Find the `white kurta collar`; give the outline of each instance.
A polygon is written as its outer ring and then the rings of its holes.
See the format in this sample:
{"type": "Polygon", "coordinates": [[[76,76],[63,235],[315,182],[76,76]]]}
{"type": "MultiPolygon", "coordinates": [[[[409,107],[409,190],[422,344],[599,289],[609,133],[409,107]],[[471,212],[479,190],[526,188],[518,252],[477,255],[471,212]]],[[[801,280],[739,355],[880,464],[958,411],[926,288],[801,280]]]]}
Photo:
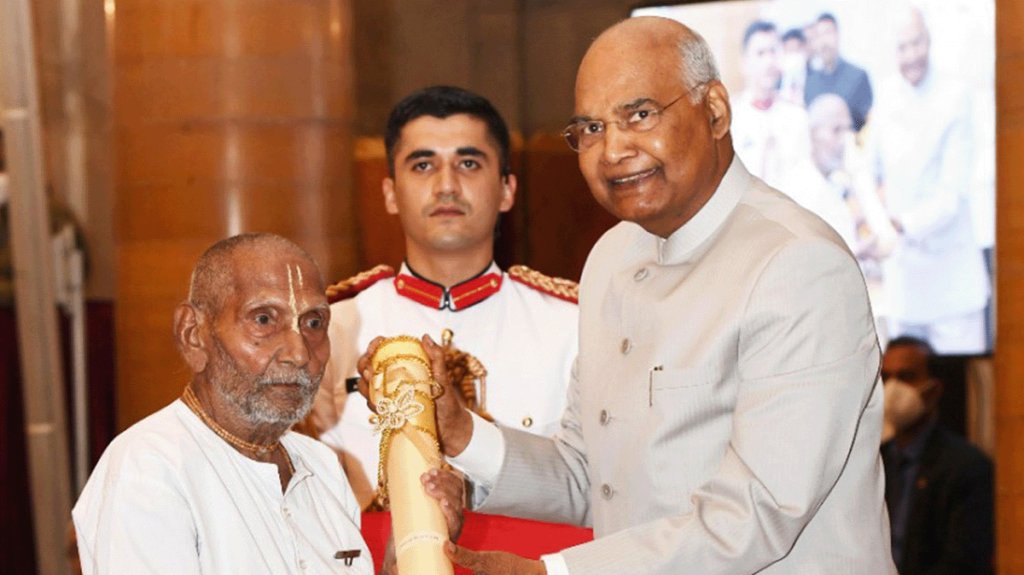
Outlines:
{"type": "Polygon", "coordinates": [[[736,155],[718,187],[704,206],[687,222],[667,238],[655,238],[657,245],[657,260],[659,264],[668,265],[683,263],[691,252],[713,234],[733,211],[744,191],[750,187],[752,177],[736,155]]]}

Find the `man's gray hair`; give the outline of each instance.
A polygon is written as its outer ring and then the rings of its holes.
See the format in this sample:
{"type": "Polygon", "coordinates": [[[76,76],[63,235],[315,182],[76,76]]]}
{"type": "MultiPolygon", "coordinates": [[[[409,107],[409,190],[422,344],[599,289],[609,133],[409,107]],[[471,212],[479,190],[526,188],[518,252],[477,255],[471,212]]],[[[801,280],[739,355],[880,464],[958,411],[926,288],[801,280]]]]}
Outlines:
{"type": "Polygon", "coordinates": [[[684,84],[691,92],[689,97],[692,103],[699,103],[703,97],[705,89],[698,90],[694,89],[720,78],[720,74],[713,55],[707,43],[701,35],[691,29],[691,34],[684,37],[679,43],[681,73],[684,84]]]}

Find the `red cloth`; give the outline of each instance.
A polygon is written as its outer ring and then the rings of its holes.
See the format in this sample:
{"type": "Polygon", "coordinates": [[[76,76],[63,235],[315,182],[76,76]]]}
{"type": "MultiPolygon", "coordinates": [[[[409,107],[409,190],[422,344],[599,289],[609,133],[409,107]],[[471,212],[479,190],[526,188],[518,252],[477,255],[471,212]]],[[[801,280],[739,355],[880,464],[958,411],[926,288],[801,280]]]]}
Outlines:
{"type": "MultiPolygon", "coordinates": [[[[481,514],[467,511],[459,544],[470,549],[508,551],[528,558],[537,559],[543,554],[555,552],[593,539],[592,530],[571,525],[542,522],[496,515],[481,514]]],[[[376,513],[362,514],[362,534],[374,559],[375,571],[380,571],[391,526],[390,512],[376,513]]],[[[456,568],[456,574],[471,575],[468,570],[456,568]]]]}

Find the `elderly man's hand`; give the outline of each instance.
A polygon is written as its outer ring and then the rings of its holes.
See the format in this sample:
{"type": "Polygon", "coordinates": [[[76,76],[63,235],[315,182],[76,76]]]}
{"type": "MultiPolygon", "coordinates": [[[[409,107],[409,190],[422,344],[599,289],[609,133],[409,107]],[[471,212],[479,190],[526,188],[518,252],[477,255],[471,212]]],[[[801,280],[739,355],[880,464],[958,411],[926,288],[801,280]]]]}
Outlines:
{"type": "Polygon", "coordinates": [[[439,501],[440,508],[446,519],[450,541],[457,541],[461,532],[464,517],[463,515],[465,499],[465,479],[452,470],[438,469],[433,469],[421,475],[421,481],[427,494],[439,501]]]}
{"type": "MultiPolygon", "coordinates": [[[[435,400],[438,438],[443,454],[450,457],[458,456],[467,446],[472,435],[473,423],[470,413],[461,402],[457,393],[449,381],[445,363],[444,350],[428,335],[424,335],[421,342],[431,364],[431,370],[434,378],[444,392],[435,400]]],[[[372,380],[373,374],[371,358],[383,340],[380,336],[370,342],[366,351],[359,359],[357,365],[360,374],[359,389],[361,394],[367,398],[367,403],[371,411],[377,412],[369,397],[369,385],[372,380]]]]}
{"type": "Polygon", "coordinates": [[[510,553],[494,551],[473,551],[449,542],[445,547],[445,553],[453,563],[470,570],[476,575],[546,575],[547,571],[542,561],[527,559],[510,553]]]}

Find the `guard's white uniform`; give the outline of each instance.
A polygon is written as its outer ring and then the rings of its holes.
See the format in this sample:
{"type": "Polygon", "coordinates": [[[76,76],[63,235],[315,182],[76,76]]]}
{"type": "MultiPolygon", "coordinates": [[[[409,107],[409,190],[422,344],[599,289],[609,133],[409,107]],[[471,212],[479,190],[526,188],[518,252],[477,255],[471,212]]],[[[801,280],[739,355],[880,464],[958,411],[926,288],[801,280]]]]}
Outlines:
{"type": "Polygon", "coordinates": [[[478,358],[486,369],[486,409],[500,424],[538,434],[552,435],[557,429],[566,401],[566,391],[577,348],[577,305],[517,280],[493,264],[482,275],[449,289],[449,307],[437,309],[446,299],[442,289],[412,275],[404,264],[397,277],[382,277],[390,274],[377,274],[377,281],[352,298],[333,303],[330,331],[332,354],[317,401],[317,421],[322,441],[345,454],[346,471],[361,504],[367,504],[376,485],[379,437],[373,433],[365,400],[357,394],[348,402],[344,379],[357,375],[356,362],[374,336],[429,335],[439,342],[444,328],[454,331],[453,346],[478,358]]]}

